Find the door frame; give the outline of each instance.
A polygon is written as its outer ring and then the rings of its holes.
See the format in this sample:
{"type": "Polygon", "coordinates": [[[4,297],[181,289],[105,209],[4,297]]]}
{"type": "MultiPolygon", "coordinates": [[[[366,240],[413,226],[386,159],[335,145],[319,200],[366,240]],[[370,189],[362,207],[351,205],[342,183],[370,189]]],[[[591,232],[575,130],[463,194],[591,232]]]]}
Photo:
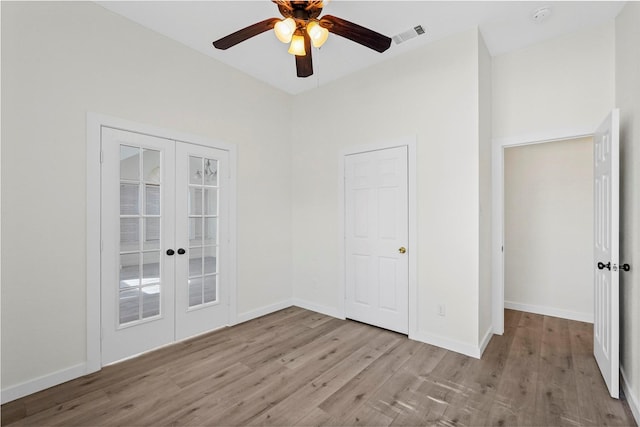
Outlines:
{"type": "Polygon", "coordinates": [[[229,206],[229,266],[229,326],[237,323],[236,279],[237,271],[236,193],[237,159],[237,147],[233,144],[200,136],[131,121],[98,113],[87,112],[86,177],[86,303],[86,320],[87,324],[86,345],[86,374],[98,371],[102,368],[101,347],[101,220],[95,221],[101,218],[101,128],[108,127],[183,142],[224,150],[229,153],[229,179],[228,184],[229,206]]]}
{"type": "Polygon", "coordinates": [[[401,147],[407,147],[408,205],[408,289],[408,337],[414,339],[418,329],[418,300],[417,277],[417,244],[418,240],[417,229],[417,145],[416,141],[417,137],[413,136],[405,136],[367,144],[347,147],[339,151],[339,180],[338,203],[339,225],[338,229],[339,257],[338,313],[342,319],[346,318],[346,259],[345,236],[345,156],[357,154],[373,151],[401,147]]]}
{"type": "Polygon", "coordinates": [[[502,335],[504,331],[504,255],[503,249],[504,241],[504,153],[506,148],[576,139],[594,136],[594,129],[587,129],[577,128],[554,132],[546,132],[509,138],[498,138],[492,140],[492,272],[492,321],[494,334],[502,335]]]}

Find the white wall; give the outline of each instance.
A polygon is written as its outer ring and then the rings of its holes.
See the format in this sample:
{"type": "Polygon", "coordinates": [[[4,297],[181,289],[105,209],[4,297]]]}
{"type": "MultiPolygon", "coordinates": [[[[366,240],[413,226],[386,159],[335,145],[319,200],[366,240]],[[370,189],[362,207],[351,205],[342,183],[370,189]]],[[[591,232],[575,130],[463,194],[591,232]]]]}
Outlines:
{"type": "Polygon", "coordinates": [[[538,141],[541,135],[578,134],[592,133],[614,106],[614,27],[612,22],[547,41],[513,52],[493,57],[493,139],[498,140],[528,136],[530,142],[538,141]]]}
{"type": "Polygon", "coordinates": [[[238,314],[242,314],[291,299],[291,186],[291,144],[287,135],[282,136],[291,115],[291,97],[209,58],[112,13],[92,3],[70,2],[18,3],[2,2],[2,248],[2,389],[83,363],[86,357],[85,270],[86,222],[99,220],[85,217],[86,113],[90,111],[232,143],[238,146],[237,218],[238,254],[238,314]]]}
{"type": "Polygon", "coordinates": [[[621,325],[621,368],[627,397],[637,422],[640,423],[640,244],[640,54],[640,2],[628,2],[616,19],[616,104],[620,108],[621,126],[620,139],[621,195],[621,221],[620,252],[621,262],[631,264],[631,271],[620,274],[621,325]]]}
{"type": "Polygon", "coordinates": [[[569,140],[506,148],[504,161],[505,261],[505,307],[585,321],[593,322],[593,138],[582,138],[569,140]]]}
{"type": "Polygon", "coordinates": [[[340,149],[347,147],[396,139],[400,136],[417,135],[417,170],[418,226],[417,247],[418,267],[418,301],[410,301],[418,307],[418,338],[457,347],[463,351],[478,348],[479,244],[479,168],[478,31],[470,30],[427,46],[295,98],[293,109],[293,173],[293,272],[294,298],[315,307],[324,307],[326,312],[336,312],[341,304],[339,268],[339,234],[338,166],[340,149]],[[446,304],[446,317],[437,316],[437,304],[446,304]]]}

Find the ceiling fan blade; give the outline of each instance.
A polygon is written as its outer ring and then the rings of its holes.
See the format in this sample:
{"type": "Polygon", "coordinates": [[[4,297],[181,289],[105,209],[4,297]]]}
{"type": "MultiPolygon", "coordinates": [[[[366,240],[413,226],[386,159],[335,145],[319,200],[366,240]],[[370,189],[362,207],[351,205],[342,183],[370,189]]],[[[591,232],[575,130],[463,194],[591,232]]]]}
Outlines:
{"type": "Polygon", "coordinates": [[[311,76],[313,73],[313,69],[311,49],[311,42],[309,37],[306,31],[304,33],[304,40],[306,55],[304,56],[295,56],[297,73],[297,76],[302,78],[311,76]]]}
{"type": "Polygon", "coordinates": [[[330,32],[370,48],[379,52],[384,52],[390,47],[392,39],[379,33],[346,20],[330,15],[324,15],[320,21],[321,26],[328,29],[330,32]]]}
{"type": "Polygon", "coordinates": [[[213,42],[214,46],[219,49],[225,50],[237,44],[257,35],[274,28],[275,24],[281,19],[275,18],[270,18],[254,24],[230,34],[218,40],[213,42]]]}

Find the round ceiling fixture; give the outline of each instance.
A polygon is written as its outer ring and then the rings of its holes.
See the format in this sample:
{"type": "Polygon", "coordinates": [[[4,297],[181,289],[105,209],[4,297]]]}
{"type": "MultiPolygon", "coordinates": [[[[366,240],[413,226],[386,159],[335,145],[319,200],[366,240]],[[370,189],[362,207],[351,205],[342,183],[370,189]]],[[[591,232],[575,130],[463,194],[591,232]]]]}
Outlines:
{"type": "Polygon", "coordinates": [[[532,14],[532,19],[536,22],[540,23],[545,21],[550,17],[551,13],[551,8],[549,7],[542,7],[540,8],[535,10],[532,14]]]}

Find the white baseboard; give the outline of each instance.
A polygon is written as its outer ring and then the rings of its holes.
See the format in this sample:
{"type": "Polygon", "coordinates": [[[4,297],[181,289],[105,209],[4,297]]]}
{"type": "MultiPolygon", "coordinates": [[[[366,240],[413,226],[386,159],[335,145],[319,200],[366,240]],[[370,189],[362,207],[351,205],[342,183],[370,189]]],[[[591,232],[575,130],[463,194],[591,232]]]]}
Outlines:
{"type": "Polygon", "coordinates": [[[65,369],[49,374],[0,390],[0,400],[2,404],[12,401],[74,379],[87,374],[86,363],[81,363],[65,369]]]}
{"type": "Polygon", "coordinates": [[[419,332],[409,336],[410,339],[423,342],[432,345],[440,347],[465,355],[478,359],[481,357],[481,347],[472,345],[437,335],[423,332],[419,332]]]}
{"type": "Polygon", "coordinates": [[[621,384],[629,406],[637,424],[640,424],[640,401],[630,388],[629,382],[624,370],[621,366],[620,371],[622,379],[621,384]]]}
{"type": "Polygon", "coordinates": [[[493,336],[493,326],[490,326],[483,337],[480,343],[480,357],[481,357],[489,343],[493,336]]]}
{"type": "Polygon", "coordinates": [[[564,310],[551,307],[519,303],[505,300],[504,303],[504,308],[533,313],[543,315],[590,323],[593,323],[593,313],[573,312],[575,311],[564,310]]]}
{"type": "Polygon", "coordinates": [[[236,324],[242,323],[251,320],[274,312],[280,310],[290,307],[294,305],[291,299],[287,299],[282,301],[262,307],[246,312],[238,314],[236,318],[236,324]]]}
{"type": "Polygon", "coordinates": [[[345,319],[344,314],[340,313],[338,309],[334,307],[330,307],[321,305],[301,299],[297,298],[293,298],[292,302],[295,306],[320,313],[329,316],[340,319],[345,319]]]}

